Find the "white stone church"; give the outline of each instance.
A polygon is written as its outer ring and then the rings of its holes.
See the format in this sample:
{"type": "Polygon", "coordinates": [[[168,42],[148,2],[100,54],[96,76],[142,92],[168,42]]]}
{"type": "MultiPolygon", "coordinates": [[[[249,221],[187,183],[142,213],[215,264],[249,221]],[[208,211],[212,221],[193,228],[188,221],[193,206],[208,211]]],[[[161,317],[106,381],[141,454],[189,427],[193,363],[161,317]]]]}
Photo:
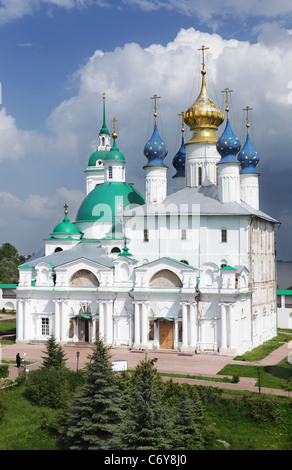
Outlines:
{"type": "Polygon", "coordinates": [[[96,151],[90,156],[86,173],[87,194],[78,211],[74,223],[69,221],[66,204],[64,218],[45,241],[44,250],[19,267],[19,284],[17,288],[17,342],[45,341],[51,334],[61,343],[94,342],[99,334],[108,346],[138,349],[161,349],[230,355],[242,354],[276,335],[275,228],[279,222],[259,210],[259,156],[252,145],[249,135],[248,106],[246,143],[242,146],[230,127],[227,88],[226,93],[226,116],[210,99],[206,90],[204,61],[203,59],[201,91],[196,101],[183,115],[184,123],[188,125],[192,134],[189,142],[184,142],[184,129],[182,129],[182,145],[172,161],[174,170],[172,191],[167,189],[167,147],[158,133],[156,100],[160,97],[154,96],[154,132],[144,148],[145,198],[131,185],[126,182],[126,159],[117,146],[117,133],[110,135],[106,124],[105,97],[103,97],[103,122],[96,151]],[[225,129],[220,138],[216,137],[216,131],[225,119],[225,129]]]}

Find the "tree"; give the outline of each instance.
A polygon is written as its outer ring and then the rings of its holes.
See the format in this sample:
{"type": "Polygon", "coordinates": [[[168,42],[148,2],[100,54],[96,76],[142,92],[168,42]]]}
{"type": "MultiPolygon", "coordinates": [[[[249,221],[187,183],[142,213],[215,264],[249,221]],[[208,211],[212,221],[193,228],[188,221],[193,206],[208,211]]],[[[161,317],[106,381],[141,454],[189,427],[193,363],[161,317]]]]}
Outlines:
{"type": "Polygon", "coordinates": [[[86,366],[85,375],[85,384],[78,394],[77,393],[73,402],[69,409],[67,422],[60,434],[60,444],[62,448],[69,450],[105,450],[117,448],[117,432],[122,421],[123,417],[123,398],[119,387],[117,378],[112,370],[108,349],[99,338],[92,353],[89,357],[89,362],[86,366]]]}
{"type": "Polygon", "coordinates": [[[46,368],[52,367],[59,368],[65,366],[66,358],[65,359],[65,354],[61,346],[57,344],[55,338],[52,336],[50,336],[47,341],[46,344],[46,351],[44,351],[46,355],[45,357],[42,357],[43,361],[42,366],[46,368]]]}
{"type": "Polygon", "coordinates": [[[132,381],[128,397],[128,404],[126,412],[126,418],[120,430],[121,448],[124,449],[138,450],[167,449],[171,448],[172,432],[172,424],[167,407],[162,400],[161,379],[154,366],[155,359],[148,360],[145,356],[145,360],[140,362],[133,374],[132,381]]]}
{"type": "Polygon", "coordinates": [[[198,450],[203,448],[203,437],[201,433],[202,409],[198,396],[191,397],[188,391],[187,387],[183,387],[180,393],[174,421],[175,438],[173,444],[173,449],[178,450],[198,450]]]}

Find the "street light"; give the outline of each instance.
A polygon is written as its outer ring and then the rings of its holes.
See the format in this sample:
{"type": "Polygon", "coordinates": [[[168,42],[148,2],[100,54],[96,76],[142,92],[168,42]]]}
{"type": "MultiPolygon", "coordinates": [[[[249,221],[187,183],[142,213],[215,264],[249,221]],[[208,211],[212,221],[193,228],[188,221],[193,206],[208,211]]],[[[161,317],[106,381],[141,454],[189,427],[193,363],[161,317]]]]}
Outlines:
{"type": "Polygon", "coordinates": [[[260,378],[260,367],[258,367],[258,379],[259,393],[261,393],[260,378]]]}
{"type": "Polygon", "coordinates": [[[78,370],[78,364],[80,353],[79,351],[76,352],[77,360],[77,372],[78,370]]]}

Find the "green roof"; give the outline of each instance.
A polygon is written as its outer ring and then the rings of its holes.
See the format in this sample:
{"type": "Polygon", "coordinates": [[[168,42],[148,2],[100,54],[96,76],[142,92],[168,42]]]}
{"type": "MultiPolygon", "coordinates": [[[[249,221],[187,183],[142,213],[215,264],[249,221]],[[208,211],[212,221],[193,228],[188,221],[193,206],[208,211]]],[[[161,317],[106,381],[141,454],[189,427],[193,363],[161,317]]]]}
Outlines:
{"type": "Polygon", "coordinates": [[[277,295],[292,295],[292,290],[286,289],[288,290],[283,290],[279,289],[281,290],[277,290],[277,295]]]}
{"type": "Polygon", "coordinates": [[[124,156],[119,150],[116,145],[116,141],[114,139],[114,143],[113,146],[110,151],[107,152],[107,154],[104,159],[106,161],[121,161],[126,162],[126,160],[124,156]]]}
{"type": "Polygon", "coordinates": [[[226,270],[232,270],[236,271],[236,269],[228,265],[225,266],[220,269],[221,271],[226,270]]]}
{"type": "Polygon", "coordinates": [[[57,235],[80,235],[80,233],[76,226],[72,223],[71,223],[68,218],[66,213],[63,222],[62,222],[56,225],[56,226],[53,231],[52,235],[53,237],[57,235]]]}
{"type": "Polygon", "coordinates": [[[96,166],[97,159],[98,160],[104,160],[106,156],[109,151],[110,150],[99,150],[101,151],[96,150],[96,151],[92,153],[89,159],[88,164],[89,167],[96,166]]]}
{"type": "Polygon", "coordinates": [[[122,209],[127,210],[132,209],[137,206],[145,203],[143,196],[130,184],[123,182],[105,182],[95,187],[87,196],[86,196],[77,213],[76,223],[83,222],[101,221],[106,222],[115,222],[115,215],[120,214],[122,209]]]}
{"type": "Polygon", "coordinates": [[[17,287],[17,284],[0,284],[0,289],[13,289],[17,287]]]}

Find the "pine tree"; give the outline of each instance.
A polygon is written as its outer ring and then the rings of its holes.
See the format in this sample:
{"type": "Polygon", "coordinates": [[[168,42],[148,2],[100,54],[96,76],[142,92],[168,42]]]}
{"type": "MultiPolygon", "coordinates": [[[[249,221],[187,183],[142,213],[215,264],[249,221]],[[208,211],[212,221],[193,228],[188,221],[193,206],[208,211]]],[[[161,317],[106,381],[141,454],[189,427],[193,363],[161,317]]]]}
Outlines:
{"type": "Polygon", "coordinates": [[[188,391],[187,387],[183,387],[180,392],[174,422],[175,437],[173,443],[173,449],[178,450],[198,450],[203,448],[203,437],[201,431],[202,411],[202,407],[198,396],[191,397],[188,391]]]}
{"type": "Polygon", "coordinates": [[[161,380],[154,366],[155,359],[147,360],[147,356],[144,361],[141,361],[133,374],[131,386],[128,397],[128,404],[126,412],[126,418],[120,430],[121,448],[135,450],[169,449],[172,435],[171,424],[167,407],[162,401],[161,380]]]}
{"type": "Polygon", "coordinates": [[[50,336],[47,341],[46,344],[46,351],[44,351],[46,355],[45,357],[42,357],[43,361],[42,366],[47,368],[48,367],[55,367],[57,368],[65,366],[66,358],[65,359],[65,354],[61,346],[57,344],[55,338],[52,336],[50,336]]]}
{"type": "Polygon", "coordinates": [[[70,450],[105,450],[117,448],[116,435],[123,416],[123,399],[118,384],[118,380],[111,368],[109,350],[99,338],[92,353],[89,357],[89,362],[86,366],[85,381],[85,385],[76,396],[69,410],[67,423],[61,433],[60,438],[60,443],[62,448],[70,450]]]}

